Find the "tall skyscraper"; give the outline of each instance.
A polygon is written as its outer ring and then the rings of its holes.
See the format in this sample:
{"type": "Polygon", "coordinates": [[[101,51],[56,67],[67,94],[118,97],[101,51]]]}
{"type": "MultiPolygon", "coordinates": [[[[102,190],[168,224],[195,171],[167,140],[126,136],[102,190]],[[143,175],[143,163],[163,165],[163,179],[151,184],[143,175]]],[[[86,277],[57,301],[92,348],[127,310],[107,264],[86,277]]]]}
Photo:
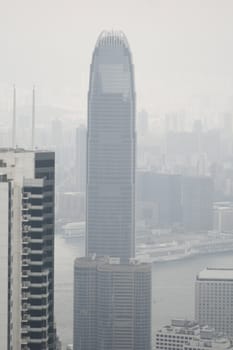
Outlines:
{"type": "Polygon", "coordinates": [[[87,167],[86,160],[86,152],[87,134],[87,130],[85,126],[81,125],[76,130],[76,186],[77,186],[76,190],[79,192],[85,193],[86,189],[86,165],[87,167]]]}
{"type": "Polygon", "coordinates": [[[88,97],[87,167],[86,257],[77,259],[74,268],[74,350],[151,350],[151,266],[147,264],[138,264],[134,258],[135,252],[135,97],[133,68],[130,50],[127,40],[123,33],[103,32],[98,40],[94,51],[90,74],[90,87],[88,97]]]}
{"type": "Polygon", "coordinates": [[[123,33],[103,32],[100,36],[94,50],[90,72],[90,81],[88,99],[88,122],[87,145],[87,212],[86,216],[87,228],[87,240],[86,249],[87,255],[94,253],[98,255],[109,255],[126,259],[134,256],[135,204],[135,105],[134,74],[131,54],[128,42],[123,33]]]}
{"type": "Polygon", "coordinates": [[[221,268],[206,268],[198,274],[196,279],[195,302],[195,317],[200,325],[207,325],[214,328],[216,332],[221,333],[233,339],[233,269],[221,268]]]}
{"type": "MultiPolygon", "coordinates": [[[[6,334],[8,346],[3,349],[26,350],[55,350],[54,303],[54,152],[27,151],[20,149],[0,149],[0,164],[1,168],[0,199],[1,206],[0,219],[4,243],[7,248],[8,265],[1,282],[5,282],[7,273],[7,287],[8,291],[7,330],[5,330],[6,321],[4,316],[4,329],[0,330],[6,334]]],[[[6,255],[1,255],[5,267],[6,265],[6,255]]],[[[4,285],[4,294],[7,289],[4,285]]]]}

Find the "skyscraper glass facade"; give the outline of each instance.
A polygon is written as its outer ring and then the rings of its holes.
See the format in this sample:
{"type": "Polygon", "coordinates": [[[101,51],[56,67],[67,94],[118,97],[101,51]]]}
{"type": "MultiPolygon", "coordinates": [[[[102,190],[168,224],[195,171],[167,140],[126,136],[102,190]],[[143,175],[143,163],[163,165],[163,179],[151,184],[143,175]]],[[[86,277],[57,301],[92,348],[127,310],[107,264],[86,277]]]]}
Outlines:
{"type": "Polygon", "coordinates": [[[87,243],[87,255],[94,253],[98,256],[109,255],[126,259],[134,256],[135,190],[135,104],[134,75],[131,54],[127,40],[123,33],[102,32],[98,40],[94,52],[90,72],[90,82],[88,98],[88,124],[87,147],[87,243]]]}

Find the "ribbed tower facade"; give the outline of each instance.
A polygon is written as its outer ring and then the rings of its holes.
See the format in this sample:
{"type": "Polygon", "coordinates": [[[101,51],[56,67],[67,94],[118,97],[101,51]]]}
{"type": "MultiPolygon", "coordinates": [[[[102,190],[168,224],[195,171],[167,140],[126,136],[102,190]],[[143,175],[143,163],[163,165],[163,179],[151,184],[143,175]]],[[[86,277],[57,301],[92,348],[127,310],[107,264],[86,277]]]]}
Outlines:
{"type": "Polygon", "coordinates": [[[87,180],[86,257],[76,259],[74,267],[74,350],[151,350],[151,266],[147,264],[140,264],[134,259],[135,251],[135,104],[134,75],[131,54],[127,40],[123,33],[109,32],[103,32],[100,36],[94,50],[90,73],[90,87],[88,97],[87,161],[87,180]]]}
{"type": "Polygon", "coordinates": [[[134,232],[135,228],[135,98],[133,65],[130,49],[125,35],[121,32],[102,32],[94,50],[90,72],[90,80],[88,98],[88,122],[87,145],[87,229],[86,256],[95,253],[99,256],[108,255],[126,260],[134,256],[135,252],[134,232]]]}

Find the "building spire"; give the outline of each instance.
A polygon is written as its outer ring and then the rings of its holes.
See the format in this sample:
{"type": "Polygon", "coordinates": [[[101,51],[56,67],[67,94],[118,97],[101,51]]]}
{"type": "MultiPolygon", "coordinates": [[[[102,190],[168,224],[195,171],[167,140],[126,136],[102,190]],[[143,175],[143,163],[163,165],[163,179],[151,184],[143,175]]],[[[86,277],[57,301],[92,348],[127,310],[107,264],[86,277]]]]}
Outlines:
{"type": "Polygon", "coordinates": [[[13,116],[12,125],[12,148],[14,149],[16,146],[16,89],[14,84],[13,86],[13,114],[12,118],[13,116]]]}
{"type": "Polygon", "coordinates": [[[32,128],[31,133],[32,131],[31,138],[31,148],[34,149],[35,135],[35,86],[33,86],[32,95],[32,128]]]}

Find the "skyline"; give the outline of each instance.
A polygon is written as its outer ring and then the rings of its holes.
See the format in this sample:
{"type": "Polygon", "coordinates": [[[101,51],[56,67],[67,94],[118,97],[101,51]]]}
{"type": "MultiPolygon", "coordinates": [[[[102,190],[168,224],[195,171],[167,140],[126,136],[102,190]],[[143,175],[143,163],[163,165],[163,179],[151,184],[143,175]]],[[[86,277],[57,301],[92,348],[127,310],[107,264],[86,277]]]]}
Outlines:
{"type": "MultiPolygon", "coordinates": [[[[47,349],[60,350],[60,338],[68,350],[73,337],[74,350],[85,348],[90,339],[94,349],[118,349],[124,342],[129,344],[128,349],[150,350],[150,338],[156,329],[169,323],[174,316],[210,324],[212,316],[202,322],[196,311],[213,312],[223,321],[226,316],[222,310],[229,309],[231,302],[229,289],[213,289],[219,298],[213,301],[213,291],[199,303],[195,297],[195,280],[205,267],[232,267],[233,232],[233,50],[231,45],[233,30],[233,0],[101,0],[97,2],[76,0],[13,0],[3,5],[0,14],[0,44],[2,55],[0,70],[0,146],[2,175],[0,176],[1,208],[0,224],[4,234],[1,241],[2,275],[6,281],[1,287],[5,306],[4,321],[8,328],[8,342],[20,347],[20,339],[32,349],[40,348],[40,341],[47,349]]],[[[229,333],[224,323],[221,332],[229,333]]]]}

